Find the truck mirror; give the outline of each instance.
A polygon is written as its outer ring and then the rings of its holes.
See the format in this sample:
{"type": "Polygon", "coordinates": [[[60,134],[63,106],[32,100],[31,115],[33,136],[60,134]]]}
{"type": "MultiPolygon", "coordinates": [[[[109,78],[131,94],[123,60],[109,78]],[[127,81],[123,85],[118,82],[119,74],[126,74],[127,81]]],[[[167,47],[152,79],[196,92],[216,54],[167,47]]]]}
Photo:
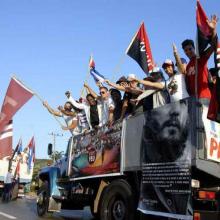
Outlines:
{"type": "Polygon", "coordinates": [[[48,155],[52,155],[52,150],[53,146],[50,142],[48,145],[48,155]]]}

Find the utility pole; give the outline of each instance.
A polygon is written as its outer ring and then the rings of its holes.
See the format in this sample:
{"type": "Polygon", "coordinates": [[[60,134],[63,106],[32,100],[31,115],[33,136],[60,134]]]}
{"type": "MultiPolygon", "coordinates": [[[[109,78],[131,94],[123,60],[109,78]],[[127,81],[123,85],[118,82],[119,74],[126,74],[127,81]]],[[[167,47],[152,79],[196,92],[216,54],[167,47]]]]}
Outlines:
{"type": "Polygon", "coordinates": [[[64,135],[62,134],[52,132],[47,135],[51,135],[53,138],[53,151],[54,155],[53,162],[55,162],[55,156],[56,142],[56,137],[61,137],[64,135]]]}

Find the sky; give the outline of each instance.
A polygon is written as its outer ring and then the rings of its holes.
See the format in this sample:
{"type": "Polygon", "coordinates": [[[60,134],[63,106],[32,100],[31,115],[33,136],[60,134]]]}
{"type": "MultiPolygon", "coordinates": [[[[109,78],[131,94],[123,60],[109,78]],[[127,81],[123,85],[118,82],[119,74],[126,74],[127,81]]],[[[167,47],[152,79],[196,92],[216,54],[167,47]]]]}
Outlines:
{"type": "MultiPolygon", "coordinates": [[[[145,75],[137,63],[125,54],[127,48],[132,38],[139,27],[141,22],[144,21],[147,33],[150,41],[153,57],[157,65],[161,65],[166,58],[174,59],[172,52],[172,42],[176,44],[181,57],[186,58],[181,49],[181,42],[188,38],[195,39],[196,33],[196,23],[195,18],[196,0],[92,0],[0,0],[0,7],[0,106],[3,101],[11,76],[15,75],[44,100],[47,100],[51,107],[56,108],[65,102],[65,91],[70,90],[75,98],[79,98],[83,83],[87,77],[89,56],[92,52],[95,61],[97,70],[111,80],[117,80],[120,76],[134,73],[142,79],[145,75]]],[[[67,141],[70,136],[69,132],[62,130],[57,122],[47,111],[37,97],[34,97],[17,112],[13,119],[14,126],[13,147],[17,144],[19,138],[22,137],[23,147],[27,145],[33,135],[35,136],[37,158],[47,158],[47,146],[52,140],[51,132],[64,135],[56,138],[56,150],[61,151],[66,149],[67,141]]],[[[216,14],[220,17],[220,0],[200,0],[207,15],[216,14]]],[[[98,91],[91,77],[87,80],[91,86],[98,91]]],[[[213,65],[213,61],[209,61],[209,68],[213,65]]],[[[220,32],[220,23],[216,31],[220,32]]]]}

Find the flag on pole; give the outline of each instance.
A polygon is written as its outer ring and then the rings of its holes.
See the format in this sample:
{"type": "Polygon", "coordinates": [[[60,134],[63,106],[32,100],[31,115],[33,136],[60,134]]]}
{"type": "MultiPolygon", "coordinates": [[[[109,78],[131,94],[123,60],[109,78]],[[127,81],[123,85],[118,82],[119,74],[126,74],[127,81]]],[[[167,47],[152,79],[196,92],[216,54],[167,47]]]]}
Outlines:
{"type": "Polygon", "coordinates": [[[197,40],[196,49],[197,57],[200,57],[200,54],[206,49],[208,45],[211,41],[212,34],[209,27],[207,23],[208,18],[206,14],[201,5],[199,0],[197,0],[196,14],[197,30],[197,40]]]}
{"type": "Polygon", "coordinates": [[[95,68],[95,63],[93,58],[91,54],[90,58],[89,63],[90,70],[91,69],[95,68]]]}
{"type": "Polygon", "coordinates": [[[24,86],[21,82],[14,77],[12,77],[8,88],[4,100],[1,110],[0,115],[0,133],[7,122],[11,120],[15,113],[32,97],[34,93],[29,89],[24,86]]]}
{"type": "Polygon", "coordinates": [[[126,54],[130,56],[132,58],[139,64],[143,71],[147,74],[151,72],[153,72],[152,71],[154,67],[154,63],[150,46],[150,43],[145,29],[144,22],[143,22],[131,42],[126,51],[126,54]]]}
{"type": "Polygon", "coordinates": [[[28,169],[31,170],[31,168],[34,166],[32,166],[35,161],[35,146],[34,135],[29,143],[28,148],[29,148],[28,159],[28,169]]]}
{"type": "Polygon", "coordinates": [[[89,63],[90,73],[94,79],[96,83],[99,82],[103,83],[105,79],[105,77],[98,72],[95,68],[95,63],[93,58],[91,55],[89,63]]]}
{"type": "Polygon", "coordinates": [[[0,160],[4,158],[5,157],[9,157],[7,156],[11,157],[12,151],[12,145],[13,129],[12,120],[10,120],[3,128],[1,132],[0,133],[0,160]]]}
{"type": "Polygon", "coordinates": [[[22,139],[20,138],[16,147],[14,151],[14,155],[16,152],[18,153],[22,151],[22,139]]]}

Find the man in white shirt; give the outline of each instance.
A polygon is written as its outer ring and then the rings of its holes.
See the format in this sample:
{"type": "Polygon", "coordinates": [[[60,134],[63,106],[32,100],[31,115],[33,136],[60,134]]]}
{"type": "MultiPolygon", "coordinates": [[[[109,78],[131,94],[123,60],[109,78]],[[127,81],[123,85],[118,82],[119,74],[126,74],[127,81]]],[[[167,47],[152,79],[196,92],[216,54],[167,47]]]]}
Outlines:
{"type": "Polygon", "coordinates": [[[109,93],[108,88],[101,86],[99,87],[100,95],[99,97],[86,83],[85,85],[84,85],[92,96],[97,100],[97,104],[98,112],[100,120],[99,121],[99,125],[100,127],[106,124],[107,123],[112,124],[114,119],[113,114],[115,106],[113,101],[109,93]]]}
{"type": "Polygon", "coordinates": [[[10,169],[6,175],[4,181],[4,192],[3,197],[6,202],[8,202],[10,199],[10,194],[12,186],[13,179],[14,177],[12,173],[12,169],[10,169]]]}
{"type": "Polygon", "coordinates": [[[167,81],[163,82],[153,82],[146,80],[142,80],[136,79],[138,82],[146,86],[157,89],[167,89],[167,90],[169,93],[171,102],[175,102],[185,98],[189,97],[188,93],[186,89],[185,79],[183,74],[176,71],[174,67],[174,63],[171,60],[167,59],[166,59],[162,66],[162,67],[168,76],[169,78],[167,81]]]}

